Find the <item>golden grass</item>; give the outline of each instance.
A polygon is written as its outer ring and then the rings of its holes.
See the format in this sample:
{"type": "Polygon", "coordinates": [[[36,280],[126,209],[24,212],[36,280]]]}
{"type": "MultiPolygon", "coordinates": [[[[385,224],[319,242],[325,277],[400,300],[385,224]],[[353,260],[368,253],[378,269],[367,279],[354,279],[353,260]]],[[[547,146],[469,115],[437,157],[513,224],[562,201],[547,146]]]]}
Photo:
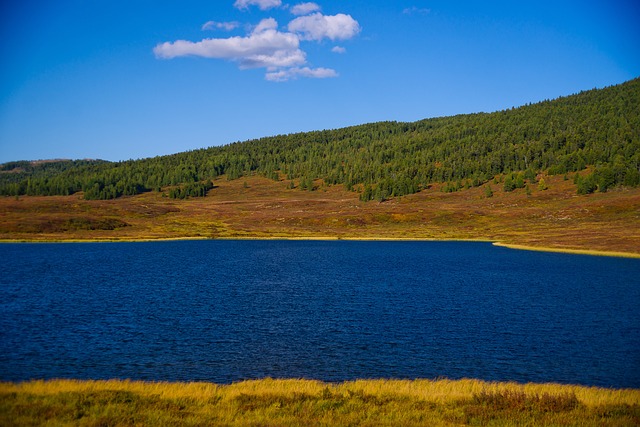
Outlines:
{"type": "Polygon", "coordinates": [[[606,256],[628,258],[640,258],[640,254],[634,253],[610,251],[601,251],[582,249],[567,249],[544,247],[539,247],[514,244],[509,244],[498,242],[494,242],[493,245],[513,249],[533,251],[549,252],[566,253],[583,255],[602,256],[606,256]]]}
{"type": "Polygon", "coordinates": [[[168,383],[160,382],[56,380],[19,383],[0,383],[0,425],[185,425],[276,426],[407,425],[598,425],[613,426],[636,425],[640,422],[640,390],[630,389],[618,390],[567,385],[498,383],[475,380],[361,380],[339,383],[324,383],[319,381],[290,379],[262,379],[223,385],[208,383],[168,383]]]}

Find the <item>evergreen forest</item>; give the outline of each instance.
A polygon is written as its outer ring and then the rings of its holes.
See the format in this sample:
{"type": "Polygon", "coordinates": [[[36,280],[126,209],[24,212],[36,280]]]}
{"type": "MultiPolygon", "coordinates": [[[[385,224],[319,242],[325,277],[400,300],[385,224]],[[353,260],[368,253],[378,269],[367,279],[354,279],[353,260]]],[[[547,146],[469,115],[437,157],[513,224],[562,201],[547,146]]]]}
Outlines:
{"type": "Polygon", "coordinates": [[[444,191],[456,191],[464,187],[478,186],[499,176],[506,192],[535,181],[539,173],[558,174],[585,171],[574,176],[578,193],[604,192],[615,186],[640,187],[640,77],[622,84],[492,113],[469,114],[428,119],[410,123],[396,122],[381,122],[344,128],[276,136],[145,159],[111,162],[98,160],[16,161],[0,165],[0,195],[67,195],[82,192],[85,199],[110,199],[152,191],[164,192],[168,197],[181,198],[206,196],[213,187],[213,180],[223,175],[230,181],[256,173],[272,179],[289,181],[289,188],[312,191],[319,185],[343,185],[346,189],[359,192],[362,200],[380,200],[415,193],[435,183],[444,183],[444,191]]]}

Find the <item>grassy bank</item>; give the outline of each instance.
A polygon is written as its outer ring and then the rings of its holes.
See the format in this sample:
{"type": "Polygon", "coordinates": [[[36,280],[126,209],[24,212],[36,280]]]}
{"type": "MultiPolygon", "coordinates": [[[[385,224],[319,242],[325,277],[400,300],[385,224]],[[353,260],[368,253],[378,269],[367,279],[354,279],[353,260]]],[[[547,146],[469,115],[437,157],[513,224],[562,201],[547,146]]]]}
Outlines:
{"type": "Polygon", "coordinates": [[[619,390],[552,384],[538,384],[492,383],[475,380],[364,380],[333,384],[307,380],[281,380],[266,379],[225,385],[206,383],[151,383],[124,381],[78,381],[68,380],[36,381],[24,383],[0,383],[0,425],[69,425],[92,426],[139,425],[202,425],[265,426],[404,425],[584,425],[627,426],[640,424],[640,390],[632,389],[619,390]]]}
{"type": "Polygon", "coordinates": [[[600,251],[584,249],[568,249],[548,247],[539,247],[522,245],[512,244],[507,244],[499,242],[494,242],[493,245],[496,246],[505,247],[510,249],[543,252],[563,253],[580,255],[603,256],[610,257],[633,258],[640,259],[640,254],[635,253],[612,251],[600,251]]]}

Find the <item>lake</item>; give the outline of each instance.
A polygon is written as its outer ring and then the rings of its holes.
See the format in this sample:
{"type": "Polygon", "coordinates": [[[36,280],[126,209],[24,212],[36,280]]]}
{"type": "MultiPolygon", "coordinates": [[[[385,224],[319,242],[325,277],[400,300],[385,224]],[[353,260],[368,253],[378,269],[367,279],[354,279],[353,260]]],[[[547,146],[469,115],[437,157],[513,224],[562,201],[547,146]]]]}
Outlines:
{"type": "Polygon", "coordinates": [[[229,382],[264,377],[309,378],[332,381],[366,378],[475,378],[500,381],[569,383],[610,387],[640,387],[640,260],[522,251],[474,242],[243,241],[171,241],[126,243],[0,244],[0,381],[59,378],[229,382]]]}

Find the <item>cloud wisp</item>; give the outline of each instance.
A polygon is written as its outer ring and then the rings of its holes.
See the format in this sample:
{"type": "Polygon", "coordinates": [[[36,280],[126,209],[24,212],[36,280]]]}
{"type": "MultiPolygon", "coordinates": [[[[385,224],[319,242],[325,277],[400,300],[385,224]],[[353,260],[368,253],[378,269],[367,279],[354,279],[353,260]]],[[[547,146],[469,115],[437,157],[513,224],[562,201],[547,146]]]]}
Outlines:
{"type": "Polygon", "coordinates": [[[298,68],[300,67],[294,67],[277,71],[268,72],[264,78],[269,81],[281,82],[286,81],[300,77],[313,78],[329,78],[338,77],[336,70],[325,68],[317,68],[313,69],[308,67],[298,68]]]}
{"type": "Polygon", "coordinates": [[[235,21],[231,22],[224,22],[208,21],[200,27],[203,31],[208,30],[218,30],[231,31],[239,27],[240,23],[235,21]]]}
{"type": "MultiPolygon", "coordinates": [[[[317,11],[321,8],[315,3],[301,3],[291,8],[291,13],[298,16],[287,25],[286,30],[280,30],[278,23],[274,18],[263,19],[244,36],[236,36],[225,38],[206,38],[199,41],[177,40],[170,42],[159,43],[153,50],[156,58],[169,60],[180,57],[191,56],[225,60],[237,63],[240,69],[266,68],[265,80],[269,81],[280,82],[302,78],[313,78],[320,79],[337,77],[338,73],[333,69],[321,67],[313,68],[308,66],[306,53],[300,46],[303,41],[346,40],[355,37],[361,30],[358,22],[349,15],[342,14],[332,15],[324,15],[317,11]]],[[[280,6],[281,0],[236,0],[234,6],[240,9],[255,5],[262,9],[280,6]]],[[[220,30],[231,31],[242,26],[237,22],[225,22],[209,21],[202,25],[202,30],[220,30]]],[[[331,51],[342,54],[346,53],[346,48],[336,45],[331,51]]]]}
{"type": "Polygon", "coordinates": [[[306,2],[308,3],[303,3],[296,5],[291,8],[291,14],[298,16],[307,15],[311,13],[318,12],[322,9],[318,4],[311,2],[306,2]]]}
{"type": "Polygon", "coordinates": [[[248,9],[251,5],[258,6],[260,10],[267,10],[272,8],[281,6],[282,3],[281,0],[236,0],[233,6],[239,9],[244,10],[248,9]]]}
{"type": "Polygon", "coordinates": [[[432,11],[431,10],[427,8],[420,8],[415,6],[403,9],[403,14],[411,15],[415,14],[419,14],[424,15],[428,14],[432,11]]]}

